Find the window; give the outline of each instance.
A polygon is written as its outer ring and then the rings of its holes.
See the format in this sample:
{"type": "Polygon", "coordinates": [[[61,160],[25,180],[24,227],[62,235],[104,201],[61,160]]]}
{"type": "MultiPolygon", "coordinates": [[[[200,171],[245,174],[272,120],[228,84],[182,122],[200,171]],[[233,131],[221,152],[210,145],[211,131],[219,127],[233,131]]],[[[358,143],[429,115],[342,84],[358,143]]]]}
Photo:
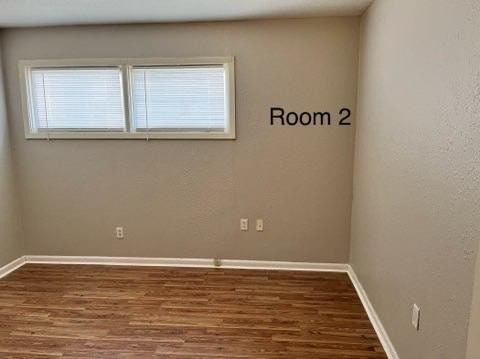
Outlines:
{"type": "Polygon", "coordinates": [[[206,138],[235,139],[233,58],[202,58],[197,59],[169,59],[121,60],[51,60],[21,61],[20,68],[23,86],[22,96],[24,101],[26,138],[136,138],[140,139],[169,138],[183,138],[187,139],[206,138]]]}
{"type": "Polygon", "coordinates": [[[160,131],[164,130],[181,131],[212,131],[219,132],[224,131],[226,125],[225,106],[225,88],[224,69],[220,66],[187,66],[185,67],[134,67],[132,74],[133,81],[132,92],[132,101],[133,121],[136,129],[160,131]]]}
{"type": "Polygon", "coordinates": [[[121,73],[119,68],[86,68],[64,69],[40,69],[31,70],[31,87],[33,127],[39,131],[85,131],[90,130],[121,131],[125,130],[125,120],[122,96],[121,73]]]}

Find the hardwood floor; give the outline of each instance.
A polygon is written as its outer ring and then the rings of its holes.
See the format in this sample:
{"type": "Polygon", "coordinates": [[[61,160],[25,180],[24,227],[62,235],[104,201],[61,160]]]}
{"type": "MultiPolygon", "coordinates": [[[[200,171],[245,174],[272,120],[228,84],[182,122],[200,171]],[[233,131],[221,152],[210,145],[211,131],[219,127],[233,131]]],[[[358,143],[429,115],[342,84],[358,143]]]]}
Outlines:
{"type": "Polygon", "coordinates": [[[347,275],[342,273],[287,272],[283,271],[132,267],[78,265],[46,265],[28,264],[0,280],[0,358],[194,358],[273,358],[284,359],[387,358],[347,275]]]}

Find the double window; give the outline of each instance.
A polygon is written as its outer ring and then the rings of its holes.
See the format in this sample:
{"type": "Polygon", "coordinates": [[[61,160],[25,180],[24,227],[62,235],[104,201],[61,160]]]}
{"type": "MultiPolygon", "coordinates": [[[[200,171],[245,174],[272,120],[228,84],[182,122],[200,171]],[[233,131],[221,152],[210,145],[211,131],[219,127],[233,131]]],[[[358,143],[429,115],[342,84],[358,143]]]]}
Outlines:
{"type": "Polygon", "coordinates": [[[119,60],[100,59],[94,60],[40,60],[19,62],[23,92],[26,138],[207,138],[230,139],[235,138],[235,103],[233,58],[197,58],[193,59],[171,59],[119,60]]]}

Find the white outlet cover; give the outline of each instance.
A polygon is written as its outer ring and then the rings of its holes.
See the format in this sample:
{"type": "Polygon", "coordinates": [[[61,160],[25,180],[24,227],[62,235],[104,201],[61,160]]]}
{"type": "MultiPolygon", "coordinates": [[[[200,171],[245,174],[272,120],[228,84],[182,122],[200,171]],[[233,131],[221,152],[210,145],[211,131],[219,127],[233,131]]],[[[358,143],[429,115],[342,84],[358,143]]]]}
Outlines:
{"type": "Polygon", "coordinates": [[[240,229],[243,231],[248,231],[248,218],[241,218],[240,221],[240,229]]]}
{"type": "Polygon", "coordinates": [[[256,231],[263,231],[264,229],[263,219],[257,219],[256,222],[256,231]]]}
{"type": "Polygon", "coordinates": [[[420,309],[417,304],[413,304],[412,313],[412,326],[417,330],[419,330],[420,318],[420,309]]]}
{"type": "Polygon", "coordinates": [[[119,239],[123,239],[124,237],[124,232],[123,227],[116,227],[116,238],[119,239]]]}

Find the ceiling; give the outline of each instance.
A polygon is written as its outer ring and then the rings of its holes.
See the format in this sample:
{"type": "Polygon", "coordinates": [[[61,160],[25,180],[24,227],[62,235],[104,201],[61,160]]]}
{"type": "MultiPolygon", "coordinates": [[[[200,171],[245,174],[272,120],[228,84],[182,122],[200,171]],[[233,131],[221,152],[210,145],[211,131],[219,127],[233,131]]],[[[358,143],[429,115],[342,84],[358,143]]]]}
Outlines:
{"type": "Polygon", "coordinates": [[[368,6],[372,0],[0,0],[0,27],[46,26],[59,25],[130,23],[213,21],[291,17],[338,16],[351,16],[360,15],[368,6]]]}

